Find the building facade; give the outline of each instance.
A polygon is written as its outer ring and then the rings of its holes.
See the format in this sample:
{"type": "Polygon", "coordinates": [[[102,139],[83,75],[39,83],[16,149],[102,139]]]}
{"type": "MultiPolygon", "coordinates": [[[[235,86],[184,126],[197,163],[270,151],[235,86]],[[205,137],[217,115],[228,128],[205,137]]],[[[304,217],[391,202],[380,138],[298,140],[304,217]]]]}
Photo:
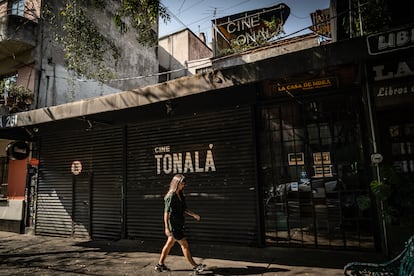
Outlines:
{"type": "MultiPolygon", "coordinates": [[[[181,172],[188,176],[188,204],[198,208],[204,219],[200,224],[189,222],[189,236],[196,240],[260,246],[297,246],[315,248],[374,250],[382,247],[381,223],[374,203],[365,208],[361,200],[372,197],[368,184],[375,178],[371,157],[374,152],[372,136],[379,137],[380,128],[370,123],[370,116],[380,116],[381,109],[372,94],[376,87],[375,74],[379,73],[376,63],[389,58],[391,54],[369,55],[365,36],[297,52],[293,55],[283,55],[249,64],[197,75],[110,96],[56,107],[47,116],[43,109],[20,113],[15,128],[2,128],[2,134],[18,135],[22,127],[32,131],[36,141],[39,164],[36,195],[35,233],[40,234],[99,238],[162,239],[162,199],[173,173],[181,172]],[[160,101],[152,102],[148,94],[163,95],[160,101]],[[71,117],[67,116],[67,110],[79,110],[71,117]],[[279,73],[274,69],[282,66],[284,70],[279,73]]],[[[396,146],[377,144],[376,152],[382,153],[396,146]]],[[[410,56],[411,49],[402,49],[401,56],[410,56]]],[[[404,126],[410,126],[409,116],[405,116],[404,126]]],[[[411,143],[409,134],[404,143],[411,143]]],[[[410,108],[398,112],[412,112],[410,108]]],[[[410,170],[409,160],[405,165],[410,170]]]]}
{"type": "Polygon", "coordinates": [[[160,67],[160,75],[159,82],[167,81],[181,77],[194,75],[200,70],[204,68],[211,68],[211,59],[213,55],[212,49],[207,44],[205,36],[202,32],[198,37],[189,29],[187,28],[167,36],[159,38],[158,55],[160,67]]]}
{"type": "MultiPolygon", "coordinates": [[[[0,1],[0,114],[3,118],[0,124],[5,127],[14,124],[13,118],[16,113],[33,109],[48,107],[105,95],[138,87],[157,83],[158,61],[155,47],[149,47],[138,44],[135,34],[131,31],[123,35],[112,25],[115,7],[120,4],[115,1],[110,3],[103,9],[88,9],[90,20],[108,40],[113,42],[118,51],[117,61],[111,60],[105,63],[104,67],[114,73],[111,79],[100,81],[93,80],[69,70],[64,57],[66,53],[62,43],[56,41],[56,32],[61,31],[60,20],[52,21],[52,18],[59,18],[58,14],[64,6],[64,1],[18,0],[14,1],[0,1]]],[[[8,152],[14,149],[23,150],[15,146],[18,137],[2,137],[1,144],[5,144],[2,160],[2,186],[0,198],[4,199],[4,204],[0,207],[1,219],[1,228],[20,232],[25,219],[25,209],[30,207],[25,206],[30,180],[20,176],[31,172],[26,168],[30,163],[32,148],[20,159],[8,156],[8,152]]],[[[154,35],[158,26],[154,26],[154,35]]]]}
{"type": "MultiPolygon", "coordinates": [[[[362,36],[280,55],[261,54],[267,58],[260,59],[256,49],[234,56],[233,62],[254,57],[254,61],[232,66],[214,67],[214,62],[224,62],[222,58],[212,61],[214,70],[207,72],[105,96],[19,113],[2,119],[13,123],[0,128],[0,136],[31,142],[28,171],[29,180],[25,195],[33,196],[27,215],[35,234],[98,239],[117,239],[121,238],[147,240],[164,238],[162,218],[164,196],[171,178],[175,173],[184,173],[188,179],[186,189],[188,205],[204,218],[198,223],[188,221],[188,237],[194,241],[255,246],[274,246],[374,251],[398,249],[401,245],[398,239],[406,240],[412,228],[397,222],[383,227],[382,212],[370,187],[373,180],[382,180],[385,170],[379,165],[392,164],[411,180],[413,175],[412,154],[413,134],[412,57],[414,53],[411,40],[407,38],[413,27],[402,26],[368,36],[362,36]]],[[[407,182],[401,185],[409,198],[412,183],[407,182]]],[[[22,150],[16,150],[12,155],[18,157],[22,150]]],[[[266,51],[278,52],[270,47],[266,51]]]]}

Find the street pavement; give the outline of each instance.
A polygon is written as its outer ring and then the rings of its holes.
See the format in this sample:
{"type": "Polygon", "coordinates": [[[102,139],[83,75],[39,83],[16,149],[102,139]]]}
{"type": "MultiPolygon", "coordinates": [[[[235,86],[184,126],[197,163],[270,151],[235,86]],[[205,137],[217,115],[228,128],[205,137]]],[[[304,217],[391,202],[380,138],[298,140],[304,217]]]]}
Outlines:
{"type": "MultiPolygon", "coordinates": [[[[165,262],[171,268],[171,272],[154,272],[154,267],[158,260],[160,251],[163,244],[159,241],[126,240],[112,241],[91,241],[82,239],[40,236],[7,232],[0,232],[0,276],[17,275],[107,275],[113,276],[124,275],[136,275],[185,276],[194,275],[189,264],[184,258],[177,243],[165,262]]],[[[195,260],[207,265],[206,269],[201,275],[219,276],[226,275],[343,275],[343,266],[350,261],[384,261],[383,256],[375,253],[308,249],[277,248],[273,247],[259,248],[232,246],[198,244],[190,242],[191,250],[195,260]]]]}

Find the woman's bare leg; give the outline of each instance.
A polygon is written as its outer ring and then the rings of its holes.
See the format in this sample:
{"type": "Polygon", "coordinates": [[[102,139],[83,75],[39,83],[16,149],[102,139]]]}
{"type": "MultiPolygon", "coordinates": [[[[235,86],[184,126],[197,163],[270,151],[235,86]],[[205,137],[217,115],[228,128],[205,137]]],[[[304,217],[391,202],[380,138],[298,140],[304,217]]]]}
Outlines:
{"type": "Polygon", "coordinates": [[[197,264],[194,260],[191,254],[189,247],[188,241],[186,239],[182,239],[177,241],[180,245],[183,253],[185,257],[190,263],[192,266],[193,267],[197,266],[197,264]]]}
{"type": "Polygon", "coordinates": [[[173,246],[174,246],[175,242],[174,238],[171,236],[169,236],[162,250],[161,255],[159,260],[159,264],[164,264],[164,262],[170,251],[173,246]]]}

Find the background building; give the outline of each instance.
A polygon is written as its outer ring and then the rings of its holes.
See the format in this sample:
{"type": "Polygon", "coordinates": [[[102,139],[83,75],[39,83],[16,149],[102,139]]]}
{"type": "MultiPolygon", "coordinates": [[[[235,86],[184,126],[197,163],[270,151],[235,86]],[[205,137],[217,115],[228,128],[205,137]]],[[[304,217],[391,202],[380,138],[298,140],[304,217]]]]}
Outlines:
{"type": "Polygon", "coordinates": [[[185,76],[188,76],[196,74],[198,70],[211,67],[212,49],[207,45],[204,34],[200,34],[198,38],[190,29],[187,28],[173,34],[160,38],[159,41],[158,54],[160,66],[160,76],[159,81],[161,82],[185,76]]]}

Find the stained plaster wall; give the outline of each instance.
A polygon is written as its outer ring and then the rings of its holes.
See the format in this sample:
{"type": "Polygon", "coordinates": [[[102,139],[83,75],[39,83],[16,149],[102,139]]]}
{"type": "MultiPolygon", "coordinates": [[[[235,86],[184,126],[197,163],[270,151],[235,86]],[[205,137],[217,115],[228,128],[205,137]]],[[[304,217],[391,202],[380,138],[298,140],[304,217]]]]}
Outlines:
{"type": "MultiPolygon", "coordinates": [[[[100,83],[93,80],[87,80],[68,71],[65,65],[63,48],[55,43],[50,28],[49,22],[45,21],[40,25],[39,38],[41,42],[37,45],[36,49],[37,71],[39,72],[38,87],[39,94],[37,95],[35,108],[53,106],[84,99],[107,95],[118,92],[153,84],[157,82],[157,77],[153,76],[158,72],[158,62],[155,47],[147,47],[139,44],[136,39],[136,34],[131,31],[123,35],[113,25],[113,12],[117,1],[111,3],[107,6],[105,11],[95,10],[90,10],[90,18],[95,21],[100,31],[112,40],[120,50],[120,57],[116,63],[110,62],[106,62],[106,67],[112,69],[116,74],[113,79],[100,83]]],[[[52,1],[48,0],[48,4],[57,9],[61,1],[52,1]]]]}

